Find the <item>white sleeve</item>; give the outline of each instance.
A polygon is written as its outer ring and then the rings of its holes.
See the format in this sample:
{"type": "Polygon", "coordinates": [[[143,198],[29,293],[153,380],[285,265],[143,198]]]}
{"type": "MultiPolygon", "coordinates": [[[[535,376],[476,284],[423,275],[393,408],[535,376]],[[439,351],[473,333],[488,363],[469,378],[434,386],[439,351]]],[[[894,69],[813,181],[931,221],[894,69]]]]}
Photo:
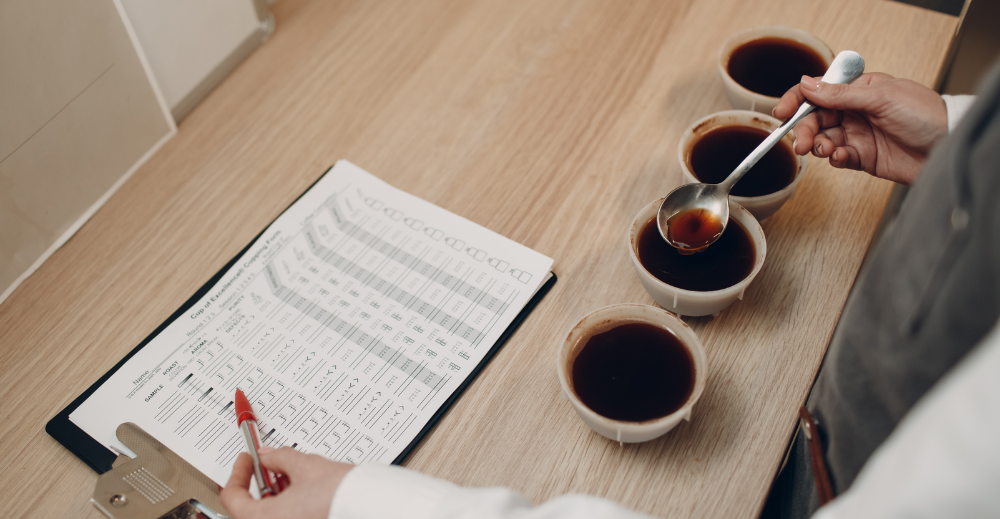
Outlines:
{"type": "Polygon", "coordinates": [[[976,100],[976,96],[972,95],[942,95],[946,107],[948,119],[948,132],[951,133],[972,104],[976,100]]]}
{"type": "Polygon", "coordinates": [[[574,494],[561,496],[534,507],[518,493],[506,488],[466,488],[400,467],[379,465],[361,465],[348,472],[333,498],[329,519],[504,519],[508,518],[527,519],[648,519],[648,517],[628,510],[610,501],[590,496],[574,494]]]}
{"type": "Polygon", "coordinates": [[[889,437],[875,452],[847,491],[814,514],[813,519],[857,518],[914,519],[951,517],[974,518],[1000,518],[1000,444],[998,433],[1000,426],[1000,328],[994,327],[990,334],[918,402],[889,437]]]}

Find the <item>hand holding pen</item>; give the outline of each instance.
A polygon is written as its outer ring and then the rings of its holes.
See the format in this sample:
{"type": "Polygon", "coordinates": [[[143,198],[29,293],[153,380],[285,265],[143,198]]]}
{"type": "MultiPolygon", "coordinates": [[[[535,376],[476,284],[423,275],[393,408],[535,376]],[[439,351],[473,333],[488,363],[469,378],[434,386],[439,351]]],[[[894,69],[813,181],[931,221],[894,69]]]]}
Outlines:
{"type": "Polygon", "coordinates": [[[238,426],[243,434],[248,452],[251,458],[253,470],[260,497],[263,498],[275,496],[287,486],[287,478],[281,473],[276,474],[266,468],[259,459],[259,451],[261,447],[257,422],[251,406],[243,392],[237,388],[234,402],[238,426]]]}
{"type": "MultiPolygon", "coordinates": [[[[240,453],[234,464],[232,474],[220,497],[229,514],[236,519],[272,519],[284,517],[327,519],[333,496],[343,478],[354,465],[336,462],[317,455],[303,453],[290,448],[274,449],[260,446],[256,451],[256,457],[246,452],[240,453]],[[273,491],[270,498],[255,500],[248,491],[251,481],[259,466],[261,471],[277,472],[283,483],[281,490],[273,491]]],[[[237,417],[241,416],[239,402],[241,393],[237,398],[237,417]]],[[[256,433],[256,423],[252,423],[251,432],[256,433]]],[[[282,483],[275,483],[277,479],[271,482],[274,487],[282,483]]],[[[248,421],[241,421],[241,426],[248,421]]],[[[267,482],[267,475],[262,479],[267,482]]],[[[266,494],[261,490],[262,497],[266,494]]]]}

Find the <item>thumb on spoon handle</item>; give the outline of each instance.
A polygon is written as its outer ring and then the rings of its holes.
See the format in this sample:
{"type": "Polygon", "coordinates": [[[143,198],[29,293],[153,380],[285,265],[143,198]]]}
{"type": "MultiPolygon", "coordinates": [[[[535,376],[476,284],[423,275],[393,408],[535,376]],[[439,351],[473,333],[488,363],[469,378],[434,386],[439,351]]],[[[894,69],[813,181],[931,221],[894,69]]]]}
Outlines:
{"type": "MultiPolygon", "coordinates": [[[[842,51],[835,58],[820,81],[830,84],[850,84],[863,74],[865,66],[863,58],[857,53],[853,51],[842,51]]],[[[780,138],[812,111],[817,107],[809,101],[804,101],[793,116],[782,123],[781,128],[786,128],[785,132],[781,132],[780,138]]]]}

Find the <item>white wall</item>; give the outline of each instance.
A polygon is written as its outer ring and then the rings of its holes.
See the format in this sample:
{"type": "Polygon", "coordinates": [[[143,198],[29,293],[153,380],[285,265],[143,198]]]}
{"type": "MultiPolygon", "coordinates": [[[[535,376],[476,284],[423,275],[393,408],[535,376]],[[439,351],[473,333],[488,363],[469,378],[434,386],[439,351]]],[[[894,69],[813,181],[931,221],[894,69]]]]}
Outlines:
{"type": "Polygon", "coordinates": [[[0,5],[0,302],[75,232],[155,149],[175,132],[173,121],[135,45],[129,29],[114,0],[1,0],[0,5]]]}
{"type": "Polygon", "coordinates": [[[253,0],[121,0],[168,105],[173,109],[246,40],[262,27],[253,0]]]}

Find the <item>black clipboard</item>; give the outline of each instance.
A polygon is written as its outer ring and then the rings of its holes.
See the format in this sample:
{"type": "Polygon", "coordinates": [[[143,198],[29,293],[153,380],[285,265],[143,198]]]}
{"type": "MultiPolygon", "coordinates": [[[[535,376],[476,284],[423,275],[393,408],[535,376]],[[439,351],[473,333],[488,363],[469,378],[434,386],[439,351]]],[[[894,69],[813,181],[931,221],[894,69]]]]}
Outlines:
{"type": "MultiPolygon", "coordinates": [[[[74,411],[132,357],[212,289],[243,254],[249,250],[271,225],[331,170],[331,166],[255,237],[150,334],[105,374],[48,422],[45,428],[46,432],[100,474],[110,471],[117,455],[81,429],[69,419],[70,414],[74,411]]],[[[438,409],[405,449],[394,459],[393,464],[400,464],[430,431],[489,362],[557,281],[554,271],[491,347],[480,362],[438,409]]]]}

